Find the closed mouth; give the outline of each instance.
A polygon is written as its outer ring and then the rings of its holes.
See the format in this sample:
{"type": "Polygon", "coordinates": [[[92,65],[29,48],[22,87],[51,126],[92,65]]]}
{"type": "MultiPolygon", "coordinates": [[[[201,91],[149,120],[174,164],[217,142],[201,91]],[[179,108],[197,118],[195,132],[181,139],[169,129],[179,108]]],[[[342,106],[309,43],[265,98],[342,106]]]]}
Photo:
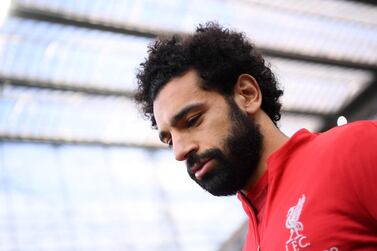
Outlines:
{"type": "Polygon", "coordinates": [[[195,174],[198,171],[209,161],[212,159],[206,159],[206,160],[195,163],[192,167],[193,168],[190,168],[191,173],[195,174]]]}
{"type": "Polygon", "coordinates": [[[198,164],[195,164],[191,170],[191,173],[195,176],[197,180],[202,180],[207,173],[211,171],[214,167],[214,163],[212,158],[210,158],[203,161],[198,164]]]}

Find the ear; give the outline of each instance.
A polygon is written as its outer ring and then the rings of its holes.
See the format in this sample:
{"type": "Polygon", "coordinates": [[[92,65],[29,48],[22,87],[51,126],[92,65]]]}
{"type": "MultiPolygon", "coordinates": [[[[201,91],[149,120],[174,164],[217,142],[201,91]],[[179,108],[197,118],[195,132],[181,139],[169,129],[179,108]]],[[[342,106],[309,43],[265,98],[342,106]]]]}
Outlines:
{"type": "Polygon", "coordinates": [[[254,114],[260,109],[262,101],[262,96],[259,85],[253,76],[246,74],[241,74],[238,78],[234,88],[234,96],[235,102],[239,105],[240,109],[244,110],[249,114],[254,114]]]}

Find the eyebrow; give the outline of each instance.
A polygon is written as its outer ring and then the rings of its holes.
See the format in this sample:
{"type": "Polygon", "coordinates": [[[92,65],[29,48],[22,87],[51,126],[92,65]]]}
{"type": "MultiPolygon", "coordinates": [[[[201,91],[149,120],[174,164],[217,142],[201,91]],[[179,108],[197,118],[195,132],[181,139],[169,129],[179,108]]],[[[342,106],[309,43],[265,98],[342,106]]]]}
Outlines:
{"type": "Polygon", "coordinates": [[[204,104],[202,103],[196,103],[188,105],[187,106],[183,108],[178,112],[173,117],[170,121],[170,123],[173,127],[175,125],[183,118],[189,113],[202,107],[203,107],[204,104]]]}
{"type": "MultiPolygon", "coordinates": [[[[183,118],[189,113],[200,108],[204,106],[204,104],[202,103],[196,103],[185,106],[184,108],[183,108],[178,112],[170,119],[170,123],[173,127],[183,118]]],[[[160,141],[164,142],[164,140],[168,135],[169,134],[165,131],[161,131],[159,134],[160,141]]]]}

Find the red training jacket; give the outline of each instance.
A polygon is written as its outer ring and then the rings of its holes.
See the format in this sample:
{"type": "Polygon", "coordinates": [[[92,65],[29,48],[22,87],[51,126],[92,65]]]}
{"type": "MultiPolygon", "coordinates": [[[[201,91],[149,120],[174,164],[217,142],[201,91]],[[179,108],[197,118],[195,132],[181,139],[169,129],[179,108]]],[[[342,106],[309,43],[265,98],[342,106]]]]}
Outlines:
{"type": "Polygon", "coordinates": [[[249,228],[243,251],[299,251],[366,251],[377,250],[377,121],[362,121],[334,128],[322,134],[311,133],[304,129],[300,130],[285,144],[270,156],[267,162],[267,170],[254,187],[245,195],[238,192],[238,196],[249,219],[249,228]]]}

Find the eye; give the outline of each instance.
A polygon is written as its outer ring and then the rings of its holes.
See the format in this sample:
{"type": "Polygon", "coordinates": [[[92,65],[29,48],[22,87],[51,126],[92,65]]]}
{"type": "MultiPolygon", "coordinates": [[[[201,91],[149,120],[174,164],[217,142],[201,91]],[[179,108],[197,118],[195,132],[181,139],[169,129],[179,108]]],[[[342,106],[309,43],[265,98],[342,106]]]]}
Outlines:
{"type": "Polygon", "coordinates": [[[192,117],[189,119],[188,119],[187,123],[187,127],[192,127],[196,125],[199,120],[201,116],[201,114],[197,114],[199,115],[196,115],[192,117]]]}

